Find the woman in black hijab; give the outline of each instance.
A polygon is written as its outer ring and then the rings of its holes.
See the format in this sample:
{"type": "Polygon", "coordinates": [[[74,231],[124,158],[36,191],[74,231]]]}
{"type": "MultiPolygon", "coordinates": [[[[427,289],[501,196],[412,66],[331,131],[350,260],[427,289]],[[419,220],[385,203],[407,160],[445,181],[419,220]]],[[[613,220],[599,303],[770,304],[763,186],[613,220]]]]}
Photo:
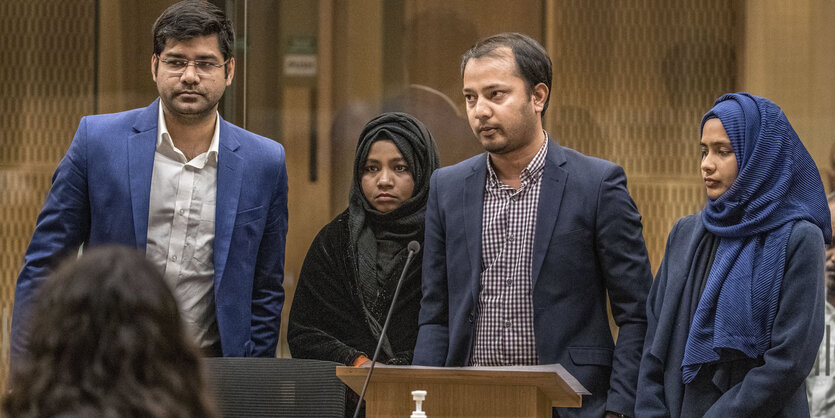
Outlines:
{"type": "MultiPolygon", "coordinates": [[[[311,245],[302,267],[289,318],[288,343],[293,357],[333,361],[349,365],[360,365],[369,359],[374,352],[399,277],[408,253],[407,244],[414,239],[422,244],[424,232],[424,216],[431,174],[438,166],[438,157],[433,139],[420,121],[405,113],[384,113],[369,121],[360,136],[356,151],[349,207],[321,230],[311,245]]],[[[378,360],[388,364],[410,364],[417,335],[420,303],[421,252],[413,259],[406,274],[378,360]]]]}

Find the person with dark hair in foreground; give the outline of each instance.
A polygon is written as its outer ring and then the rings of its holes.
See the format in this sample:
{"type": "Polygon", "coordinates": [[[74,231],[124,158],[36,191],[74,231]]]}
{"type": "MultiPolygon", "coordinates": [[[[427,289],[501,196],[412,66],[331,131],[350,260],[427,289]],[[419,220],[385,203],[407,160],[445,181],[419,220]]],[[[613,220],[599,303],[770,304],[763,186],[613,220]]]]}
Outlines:
{"type": "Polygon", "coordinates": [[[562,417],[593,417],[633,415],[635,389],[646,322],[644,305],[652,277],[638,210],[628,193],[624,169],[611,162],[589,157],[562,146],[543,129],[543,115],[548,106],[552,76],[551,61],[543,47],[530,37],[516,33],[504,33],[480,40],[462,58],[463,93],[470,125],[486,153],[438,170],[432,177],[427,206],[419,332],[413,362],[422,366],[498,366],[560,363],[593,395],[583,398],[581,409],[557,408],[553,414],[562,417]],[[615,345],[607,316],[607,298],[611,303],[613,317],[620,329],[615,345]]]}
{"type": "Polygon", "coordinates": [[[3,415],[11,417],[213,417],[215,413],[205,391],[198,352],[185,332],[175,299],[156,268],[139,251],[117,246],[103,246],[85,252],[81,259],[68,259],[48,278],[36,295],[31,317],[29,349],[10,378],[11,390],[3,402],[3,415]]]}
{"type": "Polygon", "coordinates": [[[274,357],[276,350],[284,295],[282,286],[287,217],[287,180],[284,149],[280,144],[232,125],[219,117],[218,103],[235,74],[232,27],[222,11],[207,1],[187,0],[171,5],[153,24],[154,53],[150,56],[150,69],[160,97],[147,107],[119,113],[83,117],[67,152],[54,173],[52,186],[38,220],[16,287],[11,340],[11,368],[15,367],[17,357],[26,351],[26,323],[38,288],[56,258],[77,251],[82,244],[87,248],[105,244],[119,244],[144,251],[151,262],[159,268],[178,301],[187,329],[207,356],[274,357]]]}
{"type": "Polygon", "coordinates": [[[744,93],[722,95],[701,121],[701,172],[708,200],[703,211],[680,219],[669,234],[664,256],[647,301],[648,329],[641,363],[636,406],[638,417],[809,417],[804,381],[814,362],[824,329],[824,243],[832,240],[829,209],[818,169],[781,109],[770,100],[744,93]]]}

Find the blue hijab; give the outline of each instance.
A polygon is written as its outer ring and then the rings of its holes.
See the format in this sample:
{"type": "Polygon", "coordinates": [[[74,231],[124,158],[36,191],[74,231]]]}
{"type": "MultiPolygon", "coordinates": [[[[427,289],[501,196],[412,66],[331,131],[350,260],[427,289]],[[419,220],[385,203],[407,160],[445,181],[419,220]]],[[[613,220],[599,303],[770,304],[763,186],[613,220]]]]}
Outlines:
{"type": "Polygon", "coordinates": [[[750,358],[760,357],[771,346],[771,332],[778,305],[786,260],[786,246],[794,224],[801,220],[807,220],[820,228],[826,243],[830,242],[832,234],[827,200],[817,167],[780,108],[770,100],[745,93],[722,95],[702,119],[702,128],[707,120],[716,118],[720,120],[730,140],[737,160],[738,176],[731,186],[717,199],[709,199],[702,213],[703,222],[707,230],[719,238],[719,245],[690,329],[682,365],[682,379],[684,384],[690,383],[696,376],[702,364],[736,358],[741,354],[750,358]]]}

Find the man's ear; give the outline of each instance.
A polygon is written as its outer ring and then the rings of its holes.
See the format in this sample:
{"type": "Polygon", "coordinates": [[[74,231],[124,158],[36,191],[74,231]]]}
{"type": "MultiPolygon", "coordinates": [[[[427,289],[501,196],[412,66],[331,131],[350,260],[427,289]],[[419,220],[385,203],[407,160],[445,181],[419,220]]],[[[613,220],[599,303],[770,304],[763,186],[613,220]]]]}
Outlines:
{"type": "Polygon", "coordinates": [[[235,70],[235,58],[231,57],[225,67],[226,85],[227,86],[231,85],[234,76],[235,70]]]}
{"type": "Polygon", "coordinates": [[[153,81],[156,83],[157,81],[157,75],[159,62],[156,54],[152,54],[151,61],[151,69],[153,81]]]}
{"type": "Polygon", "coordinates": [[[534,110],[540,113],[543,111],[546,102],[549,96],[549,89],[544,83],[540,83],[533,87],[532,98],[532,102],[534,106],[534,110]]]}

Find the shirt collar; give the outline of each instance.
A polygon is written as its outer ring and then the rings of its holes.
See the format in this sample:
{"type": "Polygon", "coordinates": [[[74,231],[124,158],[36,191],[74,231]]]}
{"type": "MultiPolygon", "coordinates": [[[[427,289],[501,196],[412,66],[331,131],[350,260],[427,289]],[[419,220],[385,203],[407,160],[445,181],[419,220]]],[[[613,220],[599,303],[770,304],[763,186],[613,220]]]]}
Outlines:
{"type": "MultiPolygon", "coordinates": [[[[545,163],[545,159],[548,149],[549,136],[547,132],[543,131],[545,134],[545,140],[538,151],[526,167],[521,171],[520,178],[523,184],[537,180],[541,175],[544,170],[545,163]]],[[[490,154],[488,153],[487,159],[488,181],[495,186],[502,185],[492,165],[490,154]]]]}
{"type": "MultiPolygon", "coordinates": [[[[188,161],[184,154],[174,145],[167,127],[164,116],[162,102],[160,99],[158,111],[158,132],[156,145],[157,150],[170,156],[178,159],[184,162],[188,161]],[[177,155],[174,157],[170,154],[177,155]]],[[[217,115],[214,131],[208,152],[200,155],[207,155],[202,159],[204,165],[206,161],[211,161],[217,164],[217,158],[219,147],[220,115],[216,111],[217,115]]],[[[196,156],[195,160],[199,159],[196,156]]]]}

